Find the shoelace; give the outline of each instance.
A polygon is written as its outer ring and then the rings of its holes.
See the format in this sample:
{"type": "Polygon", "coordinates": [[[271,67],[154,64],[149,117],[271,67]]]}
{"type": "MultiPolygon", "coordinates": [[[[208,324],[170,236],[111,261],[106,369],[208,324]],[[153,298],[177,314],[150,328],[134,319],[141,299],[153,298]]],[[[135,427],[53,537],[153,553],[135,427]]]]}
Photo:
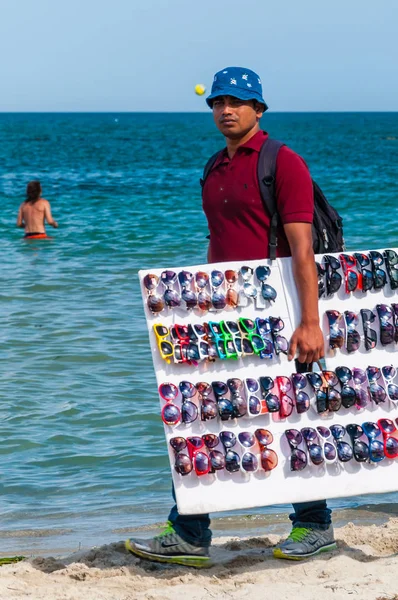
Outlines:
{"type": "Polygon", "coordinates": [[[305,537],[311,533],[312,529],[310,528],[298,527],[294,527],[288,537],[288,539],[293,541],[296,542],[301,542],[305,537]]]}
{"type": "Polygon", "coordinates": [[[167,522],[164,529],[161,533],[156,536],[156,538],[161,538],[167,535],[175,532],[170,521],[167,521],[167,522]]]}

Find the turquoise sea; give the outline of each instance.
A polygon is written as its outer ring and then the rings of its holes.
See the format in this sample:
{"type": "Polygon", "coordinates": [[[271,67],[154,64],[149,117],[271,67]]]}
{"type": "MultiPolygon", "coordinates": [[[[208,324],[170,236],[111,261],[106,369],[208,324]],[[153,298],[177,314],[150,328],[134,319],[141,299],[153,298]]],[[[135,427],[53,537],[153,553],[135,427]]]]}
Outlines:
{"type": "MultiPolygon", "coordinates": [[[[2,246],[0,272],[0,490],[1,496],[0,553],[73,548],[122,539],[125,531],[166,520],[171,501],[169,469],[137,274],[137,269],[199,263],[205,260],[207,227],[201,209],[199,179],[205,160],[223,144],[209,113],[199,114],[0,114],[0,229],[2,246]],[[39,179],[60,225],[52,241],[24,242],[14,222],[28,180],[39,179]]],[[[306,159],[314,177],[343,216],[348,248],[398,247],[398,113],[268,114],[263,118],[263,126],[274,137],[282,139],[306,159]]],[[[333,501],[332,507],[354,507],[362,504],[397,502],[398,494],[333,501]]],[[[276,507],[252,512],[284,514],[285,508],[276,507]]]]}

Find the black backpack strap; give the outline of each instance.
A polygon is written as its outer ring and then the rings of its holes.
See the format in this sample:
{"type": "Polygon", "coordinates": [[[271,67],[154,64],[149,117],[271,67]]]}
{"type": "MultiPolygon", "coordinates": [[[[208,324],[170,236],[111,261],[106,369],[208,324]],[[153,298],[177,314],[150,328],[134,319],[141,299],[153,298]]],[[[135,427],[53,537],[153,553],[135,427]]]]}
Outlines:
{"type": "Polygon", "coordinates": [[[203,191],[203,189],[204,185],[207,178],[219,155],[221,151],[217,151],[214,155],[212,155],[205,165],[203,173],[203,177],[200,180],[200,184],[203,191]]]}
{"type": "Polygon", "coordinates": [[[260,151],[258,161],[258,178],[261,196],[265,207],[271,218],[269,238],[269,256],[272,261],[276,259],[277,241],[278,216],[275,188],[275,179],[277,155],[280,149],[284,144],[282,142],[268,138],[264,143],[260,151]]]}

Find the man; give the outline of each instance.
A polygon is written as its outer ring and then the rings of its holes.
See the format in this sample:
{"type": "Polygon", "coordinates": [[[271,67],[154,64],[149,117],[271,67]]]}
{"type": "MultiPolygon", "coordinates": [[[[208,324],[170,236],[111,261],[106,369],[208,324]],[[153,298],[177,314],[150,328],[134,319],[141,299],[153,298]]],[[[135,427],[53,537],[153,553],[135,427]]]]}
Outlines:
{"type": "MultiPolygon", "coordinates": [[[[216,125],[225,138],[227,146],[218,156],[203,188],[203,208],[207,218],[210,232],[208,262],[263,259],[268,252],[270,220],[261,198],[257,176],[257,165],[259,152],[268,135],[260,129],[259,122],[267,107],[263,99],[261,82],[257,74],[247,68],[231,67],[216,73],[210,95],[206,101],[212,109],[216,125]]],[[[281,225],[278,234],[278,256],[291,256],[294,276],[301,304],[301,321],[291,339],[288,357],[290,361],[298,354],[299,363],[313,363],[324,356],[324,340],[319,326],[317,273],[313,254],[311,225],[313,218],[314,203],[311,177],[303,159],[283,145],[276,159],[275,190],[281,225]]],[[[126,548],[138,556],[161,562],[169,562],[200,567],[209,562],[209,548],[211,541],[210,520],[208,515],[180,516],[175,505],[169,516],[168,526],[163,533],[151,540],[127,540],[126,548]]],[[[293,504],[294,512],[290,517],[293,527],[290,536],[274,550],[274,557],[299,560],[336,547],[330,513],[325,501],[293,504]]]]}
{"type": "Polygon", "coordinates": [[[39,181],[30,181],[27,186],[26,195],[26,199],[20,206],[17,219],[17,227],[25,228],[25,233],[24,238],[29,239],[36,239],[48,237],[45,230],[45,221],[54,228],[58,228],[58,223],[52,218],[50,203],[41,197],[42,189],[39,181]]]}

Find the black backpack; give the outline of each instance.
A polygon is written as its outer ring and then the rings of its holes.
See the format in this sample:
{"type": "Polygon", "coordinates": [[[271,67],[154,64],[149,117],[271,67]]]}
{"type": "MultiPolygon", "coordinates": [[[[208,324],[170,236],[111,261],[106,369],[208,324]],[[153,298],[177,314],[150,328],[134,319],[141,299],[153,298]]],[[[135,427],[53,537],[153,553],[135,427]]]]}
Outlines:
{"type": "MultiPolygon", "coordinates": [[[[312,180],[314,193],[314,218],[312,227],[313,247],[315,254],[339,252],[345,250],[343,234],[342,219],[335,209],[329,204],[316,182],[312,180]]],[[[271,217],[269,241],[269,256],[271,260],[276,259],[278,223],[279,218],[275,193],[275,181],[276,161],[279,150],[284,144],[279,141],[268,138],[264,143],[259,153],[258,166],[258,178],[262,199],[266,209],[271,217]]],[[[204,168],[203,177],[200,181],[203,190],[204,184],[220,152],[216,152],[208,161],[204,168]]]]}

